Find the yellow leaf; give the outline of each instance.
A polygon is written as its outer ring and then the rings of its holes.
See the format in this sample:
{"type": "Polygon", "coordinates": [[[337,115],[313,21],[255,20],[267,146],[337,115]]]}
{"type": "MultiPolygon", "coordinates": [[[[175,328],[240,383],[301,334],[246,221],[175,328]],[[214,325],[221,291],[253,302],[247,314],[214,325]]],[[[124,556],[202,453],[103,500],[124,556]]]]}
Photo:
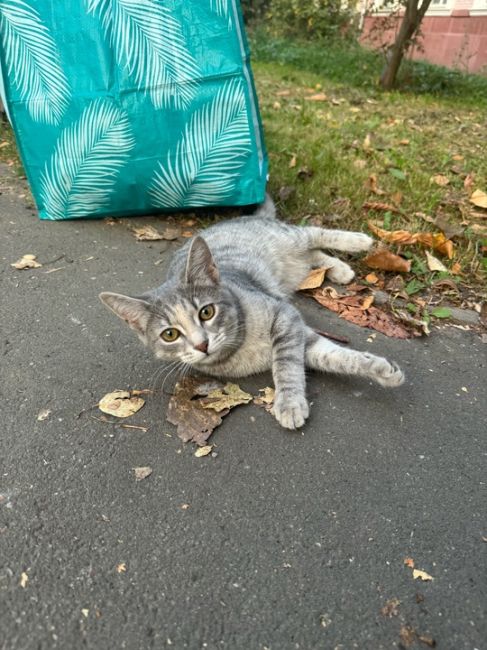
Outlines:
{"type": "Polygon", "coordinates": [[[448,270],[443,264],[440,260],[439,260],[433,255],[427,251],[425,251],[426,256],[427,260],[427,265],[430,271],[434,271],[447,272],[448,270]]]}
{"type": "Polygon", "coordinates": [[[300,290],[304,290],[317,288],[321,286],[324,280],[326,274],[327,268],[318,268],[310,271],[310,272],[300,285],[298,289],[300,290]]]}
{"type": "Polygon", "coordinates": [[[371,294],[365,298],[360,308],[364,311],[368,309],[373,304],[374,300],[374,296],[371,294]]]}
{"type": "Polygon", "coordinates": [[[254,398],[254,404],[259,406],[268,405],[268,406],[273,404],[275,397],[275,389],[270,387],[266,387],[263,389],[259,389],[259,393],[263,393],[263,395],[259,395],[258,397],[254,398]]]}
{"type": "Polygon", "coordinates": [[[26,254],[20,259],[16,262],[11,264],[11,266],[19,270],[31,268],[37,268],[42,267],[42,264],[36,261],[36,256],[31,254],[26,254]]]}
{"type": "Polygon", "coordinates": [[[423,581],[431,581],[434,579],[431,575],[424,571],[423,570],[413,569],[413,579],[420,579],[423,581]]]}
{"type": "Polygon", "coordinates": [[[296,167],[297,161],[297,157],[294,153],[289,163],[289,168],[293,168],[296,167]]]}
{"type": "Polygon", "coordinates": [[[130,392],[121,390],[118,390],[107,394],[99,401],[98,408],[104,413],[121,418],[129,417],[138,411],[144,406],[145,402],[144,398],[132,396],[130,392]]]}
{"type": "Polygon", "coordinates": [[[487,209],[487,193],[484,192],[480,190],[475,190],[470,197],[470,202],[474,204],[475,206],[487,209]]]}
{"type": "Polygon", "coordinates": [[[201,400],[203,408],[211,409],[218,412],[229,409],[241,404],[247,404],[252,400],[252,396],[241,389],[238,385],[232,383],[228,383],[221,389],[216,389],[209,392],[207,397],[201,400]]]}
{"type": "Polygon", "coordinates": [[[369,273],[366,277],[365,275],[365,280],[370,284],[377,284],[377,283],[379,280],[378,276],[374,273],[369,273]]]}
{"type": "Polygon", "coordinates": [[[200,447],[195,451],[194,456],[198,458],[206,456],[210,454],[213,448],[213,446],[209,445],[201,447],[200,447]]]}
{"type": "Polygon", "coordinates": [[[369,134],[368,133],[364,139],[362,146],[364,150],[370,150],[371,148],[371,139],[369,134]]]}

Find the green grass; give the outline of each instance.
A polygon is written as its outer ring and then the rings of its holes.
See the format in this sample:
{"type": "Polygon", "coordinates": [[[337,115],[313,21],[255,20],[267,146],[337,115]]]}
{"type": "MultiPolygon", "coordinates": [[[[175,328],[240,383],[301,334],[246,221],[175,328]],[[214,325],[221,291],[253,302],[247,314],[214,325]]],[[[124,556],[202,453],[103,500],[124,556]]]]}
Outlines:
{"type": "MultiPolygon", "coordinates": [[[[455,241],[455,258],[444,263],[450,268],[457,261],[470,279],[481,280],[482,244],[478,234],[487,222],[473,216],[464,182],[468,174],[474,175],[473,189],[487,190],[487,128],[485,119],[487,106],[487,79],[473,75],[467,76],[430,65],[409,63],[403,72],[401,89],[390,93],[381,92],[377,83],[382,65],[381,57],[354,44],[332,43],[293,43],[256,33],[251,39],[253,63],[270,160],[270,182],[273,195],[294,192],[280,203],[281,214],[299,224],[318,219],[338,227],[367,230],[366,219],[374,219],[388,229],[439,231],[416,212],[434,218],[440,216],[466,229],[464,235],[455,241]],[[401,214],[364,210],[362,206],[366,200],[394,204],[394,198],[401,214]],[[367,184],[371,175],[375,175],[382,195],[373,194],[367,184]],[[450,182],[443,188],[430,179],[437,174],[445,175],[450,182]],[[313,92],[326,94],[326,101],[309,101],[313,92]],[[304,167],[313,174],[309,177],[298,171],[304,167]]],[[[425,256],[418,248],[413,251],[425,256]]]]}

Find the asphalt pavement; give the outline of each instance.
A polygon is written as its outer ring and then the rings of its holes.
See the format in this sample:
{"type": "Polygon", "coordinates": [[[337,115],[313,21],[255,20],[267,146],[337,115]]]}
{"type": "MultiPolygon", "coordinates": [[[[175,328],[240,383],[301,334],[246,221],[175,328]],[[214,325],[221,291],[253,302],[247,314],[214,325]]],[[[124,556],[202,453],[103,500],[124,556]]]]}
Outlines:
{"type": "MultiPolygon", "coordinates": [[[[487,346],[477,334],[452,328],[434,329],[430,337],[412,341],[393,340],[350,325],[305,298],[297,299],[310,324],[349,337],[353,346],[391,357],[406,370],[407,382],[392,392],[362,380],[310,374],[308,392],[313,403],[310,421],[300,434],[283,430],[265,410],[252,405],[235,408],[211,437],[216,457],[195,458],[193,445],[183,445],[165,418],[170,382],[127,422],[148,430],[126,428],[99,420],[100,412],[92,408],[104,394],[116,389],[158,387],[158,365],[128,329],[102,306],[96,295],[103,290],[139,293],[163,281],[165,264],[178,242],[136,242],[126,219],[113,225],[105,221],[39,222],[24,187],[4,165],[0,169],[0,316],[1,320],[0,537],[0,650],[220,649],[239,650],[370,650],[435,647],[441,650],[487,649],[487,362],[487,346]],[[20,272],[9,265],[27,253],[36,254],[43,267],[20,272]],[[131,468],[152,466],[153,474],[138,483],[131,468]],[[406,558],[433,579],[415,579],[406,558]],[[51,411],[44,420],[37,419],[42,410],[51,411]]],[[[268,374],[238,382],[252,393],[272,383],[268,374]]]]}

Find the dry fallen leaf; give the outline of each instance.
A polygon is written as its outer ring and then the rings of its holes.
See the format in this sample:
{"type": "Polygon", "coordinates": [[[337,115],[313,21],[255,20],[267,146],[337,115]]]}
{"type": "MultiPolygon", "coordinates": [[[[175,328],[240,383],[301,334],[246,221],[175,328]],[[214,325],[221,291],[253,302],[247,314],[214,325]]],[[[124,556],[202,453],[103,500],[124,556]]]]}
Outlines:
{"type": "Polygon", "coordinates": [[[382,615],[388,617],[397,616],[399,612],[398,611],[398,607],[401,601],[397,598],[393,598],[388,601],[385,604],[380,610],[382,615]]]}
{"type": "Polygon", "coordinates": [[[475,190],[470,197],[470,202],[476,206],[482,208],[487,209],[487,193],[480,190],[475,190]]]}
{"type": "Polygon", "coordinates": [[[452,267],[451,272],[456,275],[461,274],[461,267],[460,263],[456,262],[455,262],[452,267]]]}
{"type": "Polygon", "coordinates": [[[427,265],[430,271],[448,272],[448,269],[444,266],[442,262],[433,255],[427,251],[425,251],[427,261],[427,265]]]}
{"type": "Polygon", "coordinates": [[[195,457],[202,457],[206,456],[210,454],[213,448],[213,446],[209,445],[205,445],[207,446],[199,447],[194,454],[195,457]]]}
{"type": "Polygon", "coordinates": [[[51,413],[51,410],[46,408],[44,409],[43,409],[38,413],[37,418],[38,421],[43,421],[47,419],[51,413]]]}
{"type": "Polygon", "coordinates": [[[364,310],[368,310],[370,308],[374,301],[374,295],[372,294],[367,296],[366,296],[361,306],[360,305],[360,309],[364,310]]]}
{"type": "Polygon", "coordinates": [[[377,182],[377,178],[376,174],[371,174],[365,183],[365,188],[377,195],[385,195],[386,193],[385,191],[379,188],[378,187],[377,182]]]}
{"type": "Polygon", "coordinates": [[[133,468],[134,474],[136,481],[140,481],[143,480],[152,474],[153,470],[151,467],[147,466],[143,467],[137,467],[133,468]]]}
{"type": "Polygon", "coordinates": [[[85,608],[84,607],[81,611],[82,615],[86,618],[88,618],[89,614],[89,609],[85,608]]]}
{"type": "Polygon", "coordinates": [[[214,409],[204,408],[201,399],[213,391],[225,388],[221,382],[211,379],[186,377],[175,385],[174,393],[170,399],[166,416],[168,421],[177,426],[177,435],[185,442],[191,441],[203,447],[214,429],[222,423],[222,418],[230,412],[229,408],[217,413],[214,409]]]}
{"type": "Polygon", "coordinates": [[[379,280],[378,276],[374,273],[370,273],[365,276],[365,280],[370,284],[377,284],[379,280]]]}
{"type": "Polygon", "coordinates": [[[417,637],[418,641],[419,641],[430,647],[436,647],[436,642],[434,638],[429,635],[418,634],[417,637]]]}
{"type": "Polygon", "coordinates": [[[405,273],[409,272],[411,268],[411,261],[393,253],[389,250],[385,248],[381,248],[371,253],[363,260],[366,265],[371,268],[389,271],[405,273]]]}
{"type": "Polygon", "coordinates": [[[163,235],[151,225],[147,225],[139,227],[132,229],[137,241],[155,241],[164,239],[163,235]]]}
{"type": "Polygon", "coordinates": [[[266,411],[271,411],[272,409],[275,397],[275,389],[270,387],[266,387],[263,389],[259,389],[259,393],[264,393],[254,398],[253,403],[257,406],[263,407],[266,411]]]}
{"type": "Polygon", "coordinates": [[[340,296],[335,292],[328,290],[331,289],[327,287],[322,289],[317,289],[310,291],[310,294],[318,303],[336,313],[342,318],[362,327],[370,328],[380,332],[390,337],[405,339],[420,335],[415,329],[409,329],[392,315],[374,306],[369,307],[365,312],[362,308],[363,298],[359,295],[351,295],[347,294],[340,296]]]}
{"type": "Polygon", "coordinates": [[[183,510],[186,510],[190,508],[190,504],[185,504],[187,503],[183,504],[179,507],[183,510]]]}
{"type": "Polygon", "coordinates": [[[323,102],[328,100],[326,94],[322,93],[316,93],[312,95],[305,97],[306,100],[316,102],[323,102]]]}
{"type": "Polygon", "coordinates": [[[399,635],[402,643],[404,647],[409,647],[415,642],[416,638],[416,634],[415,629],[408,625],[402,625],[400,629],[399,635]]]}
{"type": "Polygon", "coordinates": [[[365,202],[362,206],[363,209],[368,210],[382,211],[400,214],[400,210],[393,205],[385,203],[379,202],[365,202]]]}
{"type": "Polygon", "coordinates": [[[385,242],[400,245],[407,245],[419,243],[438,251],[450,259],[453,257],[453,242],[447,239],[443,233],[434,234],[423,232],[414,233],[404,230],[388,231],[376,226],[373,222],[369,221],[368,226],[372,232],[385,242]]]}
{"type": "Polygon", "coordinates": [[[303,281],[299,286],[298,290],[305,290],[312,289],[320,287],[323,283],[326,273],[328,269],[323,267],[321,268],[313,269],[303,281]]]}
{"type": "Polygon", "coordinates": [[[121,418],[129,417],[138,411],[144,406],[145,402],[144,398],[132,396],[131,392],[122,390],[118,390],[107,394],[99,401],[98,408],[104,413],[121,418]]]}
{"type": "Polygon", "coordinates": [[[228,383],[221,388],[217,388],[210,391],[206,397],[202,398],[201,402],[204,409],[211,409],[220,412],[242,404],[246,404],[252,401],[252,396],[241,389],[238,385],[232,383],[228,383]]]}
{"type": "Polygon", "coordinates": [[[406,557],[404,560],[404,564],[410,568],[414,568],[415,563],[414,562],[413,558],[409,557],[406,557]]]}
{"type": "Polygon", "coordinates": [[[431,581],[434,579],[431,575],[424,571],[423,570],[413,569],[413,579],[420,579],[423,581],[431,581]]]}
{"type": "Polygon", "coordinates": [[[127,569],[126,564],[127,563],[119,563],[116,568],[117,573],[122,574],[120,573],[125,573],[127,569]]]}
{"type": "Polygon", "coordinates": [[[294,153],[289,163],[289,168],[293,168],[296,167],[297,161],[297,157],[294,153]]]}
{"type": "Polygon", "coordinates": [[[432,182],[440,186],[445,186],[449,184],[450,182],[447,176],[446,176],[442,174],[437,174],[433,176],[432,176],[430,180],[432,182]]]}
{"type": "Polygon", "coordinates": [[[28,574],[25,572],[23,572],[21,573],[20,586],[25,589],[29,580],[28,574]]]}
{"type": "Polygon", "coordinates": [[[31,254],[26,254],[20,259],[16,262],[11,264],[11,266],[19,270],[34,268],[38,268],[42,267],[42,264],[36,261],[36,256],[31,254]]]}

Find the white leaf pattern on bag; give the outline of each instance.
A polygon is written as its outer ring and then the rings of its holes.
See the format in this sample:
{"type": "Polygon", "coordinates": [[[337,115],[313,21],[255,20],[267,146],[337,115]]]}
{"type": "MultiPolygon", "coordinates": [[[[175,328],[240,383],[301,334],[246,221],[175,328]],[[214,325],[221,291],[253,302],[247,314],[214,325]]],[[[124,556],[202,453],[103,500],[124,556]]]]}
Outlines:
{"type": "Polygon", "coordinates": [[[177,145],[175,153],[168,153],[166,166],[159,162],[159,170],[155,173],[150,192],[155,207],[193,206],[218,204],[232,194],[239,172],[251,150],[251,140],[244,93],[239,82],[234,80],[226,84],[218,92],[214,100],[195,112],[186,126],[183,136],[177,145]]]}
{"type": "Polygon", "coordinates": [[[186,108],[194,98],[201,73],[199,67],[186,45],[180,24],[172,15],[167,7],[153,0],[86,0],[89,14],[97,14],[100,18],[105,34],[109,38],[119,65],[126,68],[138,87],[147,92],[156,108],[166,108],[172,105],[177,109],[186,108]]]}
{"type": "Polygon", "coordinates": [[[7,72],[12,84],[19,91],[21,100],[25,102],[28,110],[33,120],[55,125],[59,124],[68,105],[70,94],[68,83],[60,64],[59,56],[55,43],[46,26],[42,23],[38,12],[22,0],[1,0],[0,5],[0,31],[2,36],[7,72]]]}
{"type": "Polygon", "coordinates": [[[61,132],[50,160],[46,164],[41,180],[41,194],[48,219],[59,219],[90,216],[108,205],[119,172],[129,158],[131,149],[136,145],[126,113],[107,101],[97,100],[86,108],[79,119],[61,132]]]}

